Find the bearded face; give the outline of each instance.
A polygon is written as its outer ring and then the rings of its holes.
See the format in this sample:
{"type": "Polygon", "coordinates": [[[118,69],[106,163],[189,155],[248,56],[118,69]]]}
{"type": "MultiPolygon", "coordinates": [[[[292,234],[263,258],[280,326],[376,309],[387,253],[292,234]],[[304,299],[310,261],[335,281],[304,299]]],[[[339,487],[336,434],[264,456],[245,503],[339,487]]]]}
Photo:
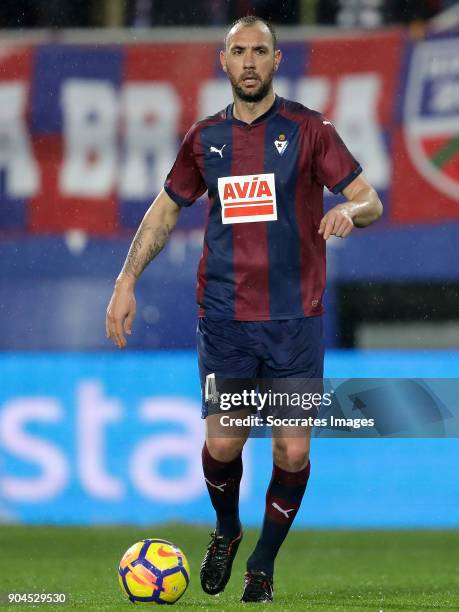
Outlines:
{"type": "Polygon", "coordinates": [[[250,26],[236,26],[228,35],[225,52],[221,52],[221,60],[223,68],[229,78],[235,97],[245,102],[259,102],[265,98],[272,89],[273,74],[280,60],[280,51],[275,51],[273,47],[273,41],[271,33],[263,23],[258,22],[250,26]]]}
{"type": "Polygon", "coordinates": [[[234,94],[241,100],[247,102],[258,102],[264,99],[271,89],[274,71],[274,66],[264,78],[254,70],[248,69],[239,76],[228,69],[227,72],[234,94]]]}

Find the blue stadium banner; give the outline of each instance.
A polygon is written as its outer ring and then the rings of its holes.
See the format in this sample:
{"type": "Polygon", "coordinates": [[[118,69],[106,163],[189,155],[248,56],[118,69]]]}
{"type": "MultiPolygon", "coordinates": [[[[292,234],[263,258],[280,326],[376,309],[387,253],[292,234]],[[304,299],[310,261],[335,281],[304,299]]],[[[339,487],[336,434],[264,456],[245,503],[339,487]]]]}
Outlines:
{"type": "MultiPolygon", "coordinates": [[[[200,454],[203,436],[203,422],[200,418],[201,401],[195,354],[190,352],[115,354],[4,354],[0,356],[0,521],[67,524],[116,523],[144,524],[173,520],[211,524],[214,518],[202,479],[200,454]]],[[[315,439],[312,446],[312,474],[305,503],[295,522],[296,526],[459,527],[457,469],[458,439],[396,439],[390,436],[382,439],[315,439]]],[[[402,376],[415,370],[424,375],[446,366],[443,354],[418,356],[403,354],[380,355],[330,353],[326,360],[329,373],[358,371],[361,376],[388,375],[397,368],[402,376]]],[[[244,452],[244,476],[241,494],[242,517],[246,525],[258,525],[263,509],[265,488],[272,472],[271,445],[270,439],[251,439],[244,452]]],[[[450,369],[458,369],[459,355],[449,358],[450,369]]]]}

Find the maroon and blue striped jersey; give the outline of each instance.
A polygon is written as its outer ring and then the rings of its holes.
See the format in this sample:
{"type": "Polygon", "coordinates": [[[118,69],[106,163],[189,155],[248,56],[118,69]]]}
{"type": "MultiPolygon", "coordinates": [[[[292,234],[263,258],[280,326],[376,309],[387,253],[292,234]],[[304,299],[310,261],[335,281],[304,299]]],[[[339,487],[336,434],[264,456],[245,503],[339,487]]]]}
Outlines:
{"type": "Polygon", "coordinates": [[[361,171],[361,167],[348,150],[331,123],[320,114],[300,104],[277,96],[269,110],[249,125],[233,116],[233,104],[215,115],[195,124],[186,135],[165,184],[165,191],[179,206],[189,206],[208,190],[208,202],[203,251],[198,270],[197,297],[200,316],[248,321],[299,318],[323,313],[322,298],[325,286],[325,241],[318,231],[323,212],[323,185],[335,193],[342,191],[361,171]]]}

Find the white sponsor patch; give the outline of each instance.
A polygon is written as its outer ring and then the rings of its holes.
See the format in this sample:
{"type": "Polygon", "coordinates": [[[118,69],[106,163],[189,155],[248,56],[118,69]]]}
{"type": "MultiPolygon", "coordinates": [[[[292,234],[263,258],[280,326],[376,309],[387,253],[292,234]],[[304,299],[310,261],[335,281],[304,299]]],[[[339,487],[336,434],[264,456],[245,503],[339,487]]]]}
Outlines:
{"type": "Polygon", "coordinates": [[[218,188],[222,209],[222,224],[264,221],[277,221],[277,213],[275,183],[275,174],[265,174],[223,177],[218,178],[218,188]]]}

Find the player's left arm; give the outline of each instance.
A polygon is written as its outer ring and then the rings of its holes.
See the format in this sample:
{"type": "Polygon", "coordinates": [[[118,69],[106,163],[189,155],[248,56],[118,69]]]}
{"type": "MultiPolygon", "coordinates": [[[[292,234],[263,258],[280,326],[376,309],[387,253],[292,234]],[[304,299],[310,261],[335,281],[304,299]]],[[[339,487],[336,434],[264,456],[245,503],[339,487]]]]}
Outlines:
{"type": "Polygon", "coordinates": [[[381,217],[383,210],[382,204],[376,191],[361,174],[346,187],[341,191],[347,201],[334,207],[324,215],[321,221],[318,232],[326,240],[332,235],[343,238],[349,235],[354,227],[363,228],[375,222],[381,217]]]}

